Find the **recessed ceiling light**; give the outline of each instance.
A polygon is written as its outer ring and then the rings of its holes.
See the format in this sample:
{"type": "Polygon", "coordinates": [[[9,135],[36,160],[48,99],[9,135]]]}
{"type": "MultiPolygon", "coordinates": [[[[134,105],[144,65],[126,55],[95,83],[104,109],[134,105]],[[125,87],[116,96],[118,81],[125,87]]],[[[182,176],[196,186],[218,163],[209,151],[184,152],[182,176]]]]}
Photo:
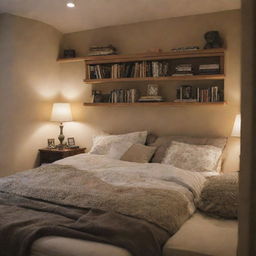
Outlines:
{"type": "Polygon", "coordinates": [[[72,0],[68,1],[67,2],[66,6],[69,8],[74,8],[75,6],[75,5],[74,1],[70,1],[72,0]]]}

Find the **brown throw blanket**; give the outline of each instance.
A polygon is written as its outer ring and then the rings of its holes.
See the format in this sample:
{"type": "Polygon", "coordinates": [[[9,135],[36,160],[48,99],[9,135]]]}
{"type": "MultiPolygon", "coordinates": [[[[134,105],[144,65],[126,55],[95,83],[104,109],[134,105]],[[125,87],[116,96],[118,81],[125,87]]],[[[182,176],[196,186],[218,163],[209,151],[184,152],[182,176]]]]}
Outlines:
{"type": "MultiPolygon", "coordinates": [[[[178,177],[176,182],[171,181],[172,189],[165,189],[150,187],[130,187],[110,184],[97,176],[99,172],[95,171],[78,170],[70,166],[49,165],[0,179],[0,256],[28,256],[32,243],[38,238],[51,235],[78,238],[112,244],[126,249],[136,256],[146,255],[151,256],[160,256],[162,246],[169,236],[175,233],[178,229],[191,214],[191,200],[193,193],[193,188],[202,186],[203,178],[191,176],[188,180],[194,181],[194,187],[191,186],[191,192],[188,184],[182,185],[185,181],[178,177]]],[[[120,179],[116,172],[111,171],[107,177],[111,177],[111,180],[120,179]]],[[[137,182],[146,180],[141,175],[128,178],[137,182]]]]}
{"type": "Polygon", "coordinates": [[[39,238],[45,236],[58,236],[75,238],[111,244],[124,248],[131,252],[135,256],[142,256],[140,255],[154,256],[161,255],[161,248],[169,236],[168,232],[156,226],[145,221],[123,215],[113,212],[107,212],[95,209],[82,209],[62,206],[45,202],[38,201],[5,193],[0,193],[0,256],[28,256],[30,253],[30,249],[34,241],[39,238]]]}

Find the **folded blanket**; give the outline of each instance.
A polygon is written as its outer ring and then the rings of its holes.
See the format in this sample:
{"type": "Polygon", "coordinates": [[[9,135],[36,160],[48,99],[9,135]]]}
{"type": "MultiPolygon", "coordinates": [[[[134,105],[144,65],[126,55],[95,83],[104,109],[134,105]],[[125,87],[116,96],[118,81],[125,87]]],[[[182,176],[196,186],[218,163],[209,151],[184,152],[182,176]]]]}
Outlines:
{"type": "Polygon", "coordinates": [[[161,168],[166,168],[160,176],[150,172],[146,173],[144,164],[126,164],[121,161],[113,161],[107,165],[108,159],[87,155],[88,165],[87,170],[80,170],[70,166],[57,164],[45,166],[0,179],[0,189],[2,193],[0,199],[0,245],[4,245],[5,250],[0,256],[25,256],[35,239],[42,236],[51,235],[65,236],[109,243],[129,250],[134,256],[141,255],[156,256],[161,254],[161,247],[170,235],[174,234],[189,216],[194,212],[194,200],[199,194],[204,182],[204,178],[200,174],[174,169],[170,173],[167,166],[155,164],[155,168],[161,173],[161,168]],[[94,160],[95,164],[88,164],[94,160]]]}

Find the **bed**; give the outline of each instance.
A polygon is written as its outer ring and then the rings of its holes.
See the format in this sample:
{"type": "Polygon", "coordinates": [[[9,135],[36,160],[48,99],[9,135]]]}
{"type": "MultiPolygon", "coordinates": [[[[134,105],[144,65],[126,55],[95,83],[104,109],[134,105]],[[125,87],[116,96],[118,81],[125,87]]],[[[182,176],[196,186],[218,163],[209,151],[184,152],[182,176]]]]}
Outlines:
{"type": "MultiPolygon", "coordinates": [[[[196,206],[206,179],[201,173],[188,171],[174,166],[160,163],[139,163],[114,159],[104,154],[89,154],[82,154],[64,159],[48,165],[0,179],[0,211],[1,215],[0,224],[0,256],[57,256],[79,256],[94,255],[139,256],[143,255],[152,256],[164,255],[169,256],[193,255],[210,256],[221,256],[218,252],[210,254],[206,251],[195,255],[195,248],[178,248],[179,241],[185,238],[185,233],[200,220],[195,216],[203,216],[198,213],[194,214],[196,210],[196,206]]],[[[235,220],[231,233],[235,236],[237,223],[235,220]]],[[[202,139],[200,144],[204,144],[210,140],[202,139]]],[[[220,140],[212,140],[219,145],[220,140]]],[[[228,248],[231,254],[225,254],[232,256],[232,249],[228,248]]],[[[100,150],[106,150],[105,144],[100,150]]],[[[231,243],[235,245],[235,237],[231,243]]],[[[211,219],[204,223],[211,223],[211,219]]],[[[152,145],[158,142],[153,140],[152,145]]],[[[226,233],[225,229],[219,231],[226,233]]]]}

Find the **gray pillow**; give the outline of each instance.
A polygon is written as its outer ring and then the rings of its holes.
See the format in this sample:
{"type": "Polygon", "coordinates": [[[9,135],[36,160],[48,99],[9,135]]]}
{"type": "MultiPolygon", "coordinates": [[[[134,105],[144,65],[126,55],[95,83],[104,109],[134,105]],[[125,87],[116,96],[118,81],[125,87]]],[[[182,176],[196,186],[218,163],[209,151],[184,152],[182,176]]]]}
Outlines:
{"type": "MultiPolygon", "coordinates": [[[[152,159],[153,164],[154,163],[161,163],[163,160],[165,156],[167,150],[170,146],[173,141],[175,141],[189,144],[200,145],[209,145],[217,147],[222,149],[223,150],[226,144],[227,140],[228,139],[224,137],[212,138],[200,137],[180,136],[163,136],[157,138],[154,143],[148,145],[151,146],[157,147],[157,149],[152,159]]],[[[218,168],[217,166],[215,171],[220,171],[221,167],[221,159],[220,159],[218,168]]]]}
{"type": "Polygon", "coordinates": [[[201,198],[199,202],[198,208],[202,211],[208,214],[215,216],[226,218],[238,218],[238,206],[239,184],[239,172],[233,172],[217,176],[212,177],[207,180],[203,189],[201,193],[201,198]]]}

